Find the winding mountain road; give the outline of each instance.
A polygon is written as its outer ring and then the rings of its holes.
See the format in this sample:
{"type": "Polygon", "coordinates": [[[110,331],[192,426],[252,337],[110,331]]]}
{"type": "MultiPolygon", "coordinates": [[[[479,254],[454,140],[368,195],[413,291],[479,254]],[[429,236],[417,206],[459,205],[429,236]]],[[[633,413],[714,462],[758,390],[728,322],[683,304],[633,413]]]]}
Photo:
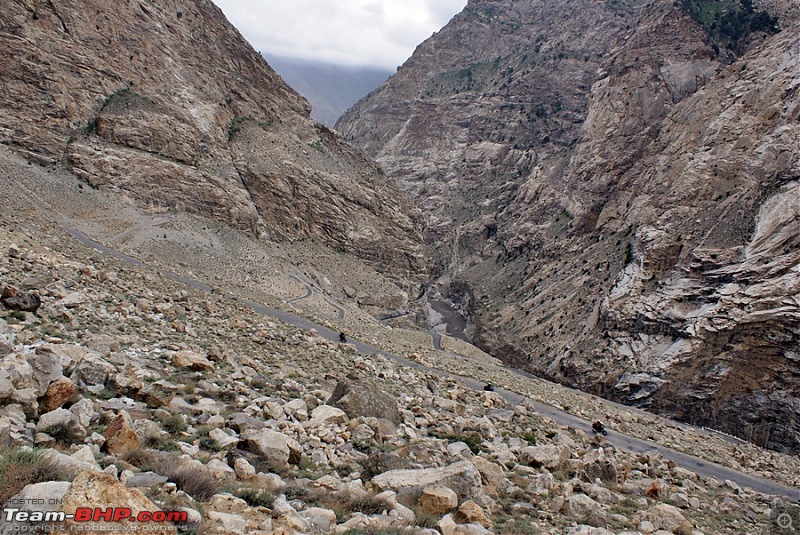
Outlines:
{"type": "MultiPolygon", "coordinates": [[[[729,480],[742,487],[748,487],[758,492],[785,497],[800,502],[800,490],[769,480],[749,475],[703,459],[683,453],[673,449],[610,430],[606,440],[620,449],[637,452],[655,452],[702,476],[717,478],[722,481],[729,480]]],[[[227,298],[249,307],[257,313],[274,318],[303,329],[313,329],[321,336],[332,341],[338,341],[339,333],[302,317],[229,294],[223,294],[227,298]]],[[[208,284],[151,266],[135,258],[109,248],[87,237],[79,231],[66,227],[67,232],[82,244],[134,265],[157,271],[168,278],[206,292],[215,291],[208,284]]],[[[485,384],[473,379],[430,367],[351,338],[349,343],[364,354],[377,355],[433,375],[460,380],[469,388],[480,391],[485,384]]],[[[550,418],[560,425],[569,426],[591,432],[590,422],[546,404],[532,401],[537,414],[550,418]]],[[[526,400],[522,395],[496,387],[495,391],[511,404],[518,404],[526,400]]],[[[509,370],[517,373],[526,374],[517,370],[509,370]]],[[[434,337],[434,345],[440,345],[434,337]]]]}
{"type": "MultiPolygon", "coordinates": [[[[310,298],[314,293],[312,286],[297,276],[291,275],[288,277],[298,282],[304,286],[306,293],[305,295],[293,298],[288,301],[291,303],[298,302],[310,298]]],[[[337,318],[340,320],[345,320],[345,309],[323,294],[322,297],[324,301],[333,307],[336,311],[337,318]]]]}

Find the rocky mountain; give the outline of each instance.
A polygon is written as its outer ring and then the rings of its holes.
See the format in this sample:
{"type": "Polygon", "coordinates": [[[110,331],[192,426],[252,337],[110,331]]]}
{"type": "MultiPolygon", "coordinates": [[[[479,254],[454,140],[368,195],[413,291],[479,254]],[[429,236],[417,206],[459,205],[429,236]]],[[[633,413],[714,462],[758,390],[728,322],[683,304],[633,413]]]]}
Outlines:
{"type": "Polygon", "coordinates": [[[0,142],[39,162],[64,164],[92,186],[116,190],[143,205],[173,207],[224,221],[238,228],[282,240],[317,239],[334,248],[357,255],[382,270],[413,279],[424,270],[413,211],[386,183],[380,171],[367,157],[309,118],[309,104],[282,81],[227,21],[211,0],[82,2],[57,2],[11,0],[0,5],[0,72],[4,81],[0,102],[0,142]]]}
{"type": "Polygon", "coordinates": [[[340,116],[354,104],[389,78],[393,72],[388,70],[372,67],[363,67],[340,65],[318,61],[312,61],[264,54],[270,66],[294,89],[306,98],[312,106],[311,118],[332,128],[340,116]]]}
{"type": "Polygon", "coordinates": [[[780,33],[757,32],[736,41],[747,45],[739,58],[720,53],[718,42],[684,4],[665,1],[542,1],[474,0],[450,24],[422,45],[393,78],[347,113],[336,128],[370,153],[425,211],[426,233],[438,265],[438,287],[469,316],[472,340],[491,353],[536,373],[605,396],[720,429],[773,448],[800,451],[798,349],[800,341],[800,218],[800,165],[797,93],[800,51],[797,16],[789,2],[764,3],[779,16],[780,33]]]}

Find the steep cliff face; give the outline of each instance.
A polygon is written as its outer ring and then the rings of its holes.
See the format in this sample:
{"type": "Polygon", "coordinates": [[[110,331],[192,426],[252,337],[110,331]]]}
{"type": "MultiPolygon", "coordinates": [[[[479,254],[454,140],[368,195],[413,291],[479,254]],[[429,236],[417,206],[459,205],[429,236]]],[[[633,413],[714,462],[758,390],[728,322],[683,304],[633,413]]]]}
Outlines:
{"type": "Polygon", "coordinates": [[[469,308],[473,340],[509,362],[581,388],[726,430],[775,448],[800,450],[800,380],[798,353],[800,342],[800,139],[797,92],[800,81],[800,30],[787,14],[781,23],[787,28],[776,36],[763,35],[746,55],[726,66],[702,27],[675,3],[473,1],[450,25],[426,42],[389,82],[350,111],[336,127],[377,157],[393,178],[424,205],[431,239],[440,253],[441,283],[460,289],[469,308]]]}
{"type": "Polygon", "coordinates": [[[419,46],[415,53],[386,84],[364,99],[337,123],[337,129],[368,151],[403,189],[421,201],[428,228],[437,241],[461,235],[455,229],[470,221],[468,234],[491,232],[493,217],[511,202],[521,181],[538,165],[556,167],[565,165],[565,154],[577,138],[588,104],[589,89],[596,78],[596,71],[618,35],[630,24],[630,11],[637,1],[607,3],[588,0],[554,2],[496,0],[472,2],[436,35],[419,46]]]}
{"type": "Polygon", "coordinates": [[[0,102],[0,141],[39,161],[64,163],[92,185],[119,189],[142,203],[175,207],[226,221],[240,228],[286,239],[313,237],[373,262],[380,270],[416,277],[424,268],[412,209],[387,185],[381,172],[367,157],[309,118],[309,104],[287,86],[226,20],[220,10],[209,0],[182,0],[155,2],[145,0],[79,1],[8,0],[0,5],[0,75],[4,81],[0,102]]]}

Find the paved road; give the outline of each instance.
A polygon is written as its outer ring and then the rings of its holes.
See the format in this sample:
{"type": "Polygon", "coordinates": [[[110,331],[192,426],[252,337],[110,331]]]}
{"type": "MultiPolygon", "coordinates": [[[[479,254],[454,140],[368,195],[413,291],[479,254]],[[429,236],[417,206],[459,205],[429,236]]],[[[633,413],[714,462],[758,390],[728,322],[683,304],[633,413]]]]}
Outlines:
{"type": "MultiPolygon", "coordinates": [[[[681,466],[702,476],[713,477],[723,481],[730,480],[742,487],[749,487],[758,492],[800,500],[800,490],[769,480],[752,476],[666,447],[610,430],[606,439],[617,448],[637,452],[657,452],[681,466]]],[[[249,307],[260,314],[276,318],[288,324],[305,329],[313,329],[321,336],[332,341],[338,341],[339,333],[302,317],[226,293],[226,297],[249,307]]],[[[473,379],[436,369],[388,352],[351,338],[349,343],[355,346],[357,350],[365,354],[378,355],[410,367],[441,377],[458,379],[473,390],[482,390],[484,384],[473,379]]],[[[206,292],[212,292],[213,288],[205,283],[148,265],[135,258],[113,250],[98,243],[76,230],[67,228],[68,232],[80,242],[95,249],[137,266],[155,269],[166,277],[206,292]]],[[[589,422],[571,414],[561,411],[552,406],[534,401],[534,407],[538,414],[552,419],[560,425],[569,426],[591,432],[591,426],[589,422]]],[[[518,404],[524,401],[523,396],[497,387],[495,391],[512,404],[518,404]]]]}
{"type": "Polygon", "coordinates": [[[305,290],[305,295],[289,299],[289,302],[293,302],[302,300],[306,299],[311,296],[313,292],[311,286],[300,279],[294,275],[290,275],[289,278],[293,279],[303,285],[305,290]]]}
{"type": "MultiPolygon", "coordinates": [[[[290,299],[289,302],[297,302],[309,298],[314,292],[312,286],[295,275],[291,275],[288,277],[302,284],[305,288],[306,294],[302,296],[290,299]]],[[[342,321],[345,317],[345,309],[323,294],[322,298],[336,310],[337,318],[342,321]]]]}

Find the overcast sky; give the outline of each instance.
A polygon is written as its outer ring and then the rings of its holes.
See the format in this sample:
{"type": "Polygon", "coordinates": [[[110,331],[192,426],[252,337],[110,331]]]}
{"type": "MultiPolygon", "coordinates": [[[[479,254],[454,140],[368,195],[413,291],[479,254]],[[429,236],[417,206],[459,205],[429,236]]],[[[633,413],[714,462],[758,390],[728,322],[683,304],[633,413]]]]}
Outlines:
{"type": "Polygon", "coordinates": [[[441,28],[467,4],[466,0],[213,0],[257,51],[274,55],[317,60],[346,65],[368,65],[392,69],[402,64],[419,44],[441,28]]]}

